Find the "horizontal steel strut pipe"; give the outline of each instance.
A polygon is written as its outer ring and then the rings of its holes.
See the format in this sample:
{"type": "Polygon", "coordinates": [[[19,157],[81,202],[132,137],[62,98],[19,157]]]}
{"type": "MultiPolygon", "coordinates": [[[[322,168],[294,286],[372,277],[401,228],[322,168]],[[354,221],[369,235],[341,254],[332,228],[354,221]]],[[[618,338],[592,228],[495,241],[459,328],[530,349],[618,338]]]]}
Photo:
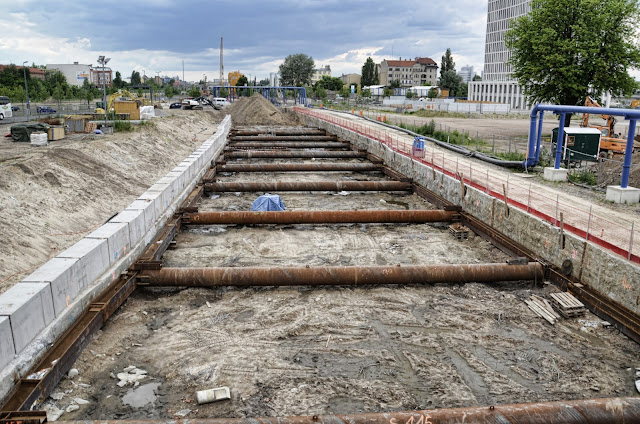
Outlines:
{"type": "MultiPolygon", "coordinates": [[[[183,419],[177,420],[168,419],[144,420],[99,420],[100,424],[271,424],[458,424],[462,423],[469,424],[615,424],[640,422],[640,397],[627,397],[625,398],[614,398],[500,405],[488,407],[478,407],[397,412],[368,413],[362,414],[279,417],[245,418],[183,419]]],[[[59,421],[58,424],[95,424],[97,421],[59,421]]]]}
{"type": "Polygon", "coordinates": [[[230,143],[228,147],[231,148],[273,148],[277,147],[282,148],[323,148],[327,149],[330,148],[337,149],[335,148],[350,149],[350,143],[334,142],[290,142],[286,141],[284,142],[244,142],[230,143]]]}
{"type": "Polygon", "coordinates": [[[410,183],[391,181],[334,181],[310,182],[304,181],[290,182],[267,181],[263,182],[221,182],[205,184],[205,191],[210,192],[277,192],[300,191],[407,191],[413,188],[410,183]]]}
{"type": "Polygon", "coordinates": [[[293,128],[295,129],[284,130],[286,129],[274,130],[270,131],[266,130],[231,130],[231,136],[256,136],[260,135],[267,136],[278,136],[282,135],[286,136],[301,135],[328,135],[324,130],[308,128],[293,128]]]}
{"type": "Polygon", "coordinates": [[[209,212],[187,213],[183,215],[186,222],[193,225],[238,224],[244,225],[253,224],[321,224],[354,223],[415,223],[438,222],[451,222],[459,216],[456,212],[440,210],[336,210],[334,211],[293,211],[271,212],[209,212]]]}
{"type": "Polygon", "coordinates": [[[225,153],[225,158],[244,158],[248,159],[253,158],[360,158],[365,156],[364,154],[354,151],[324,151],[320,150],[314,151],[297,150],[287,151],[262,151],[256,150],[254,151],[242,151],[225,153]]]}
{"type": "Polygon", "coordinates": [[[404,284],[452,283],[513,281],[524,280],[541,280],[543,276],[543,266],[539,263],[529,263],[525,265],[493,264],[462,264],[407,266],[384,266],[362,267],[357,266],[315,267],[221,267],[199,268],[165,268],[145,271],[143,281],[154,286],[178,286],[201,287],[234,286],[297,286],[335,285],[404,284]]]}
{"type": "Polygon", "coordinates": [[[382,167],[379,165],[364,162],[366,163],[269,163],[256,164],[242,163],[231,163],[217,166],[220,172],[316,172],[339,171],[354,171],[358,172],[367,171],[381,171],[382,167]]]}
{"type": "Polygon", "coordinates": [[[242,141],[245,142],[258,142],[262,141],[267,142],[277,142],[288,141],[292,142],[313,141],[322,141],[326,142],[333,141],[337,141],[337,137],[329,135],[294,135],[292,136],[231,136],[230,140],[238,142],[242,141]]]}

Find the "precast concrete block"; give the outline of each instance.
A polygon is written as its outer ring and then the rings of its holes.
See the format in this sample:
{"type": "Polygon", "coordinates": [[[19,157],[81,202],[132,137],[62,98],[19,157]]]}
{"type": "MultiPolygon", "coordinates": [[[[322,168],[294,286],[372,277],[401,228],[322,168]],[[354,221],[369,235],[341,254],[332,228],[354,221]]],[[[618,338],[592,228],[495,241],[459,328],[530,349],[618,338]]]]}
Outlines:
{"type": "Polygon", "coordinates": [[[203,161],[201,155],[192,153],[187,159],[191,159],[193,160],[196,167],[195,171],[196,175],[202,168],[203,161]]]}
{"type": "Polygon", "coordinates": [[[175,176],[173,177],[165,175],[165,176],[160,179],[157,183],[158,184],[166,184],[170,185],[170,194],[171,202],[181,191],[179,182],[175,176]]]}
{"type": "Polygon", "coordinates": [[[94,281],[108,269],[110,265],[108,244],[106,240],[89,238],[84,238],[57,256],[61,258],[70,258],[79,260],[80,268],[80,273],[87,283],[90,284],[94,281]]]}
{"type": "Polygon", "coordinates": [[[182,172],[170,171],[166,176],[166,177],[173,178],[177,181],[176,182],[177,193],[181,193],[184,190],[185,186],[185,177],[184,172],[182,172]]]}
{"type": "Polygon", "coordinates": [[[161,208],[163,214],[171,203],[173,191],[172,185],[165,183],[156,183],[150,187],[148,191],[157,192],[161,194],[161,203],[162,207],[161,208]]]}
{"type": "Polygon", "coordinates": [[[187,168],[185,175],[187,179],[187,183],[193,180],[195,173],[195,168],[196,166],[193,160],[187,159],[183,160],[178,166],[183,166],[187,168]]]}
{"type": "Polygon", "coordinates": [[[14,285],[0,296],[0,315],[9,318],[13,339],[13,343],[16,353],[20,353],[55,317],[51,289],[49,283],[26,283],[22,282],[14,285]]]}
{"type": "Polygon", "coordinates": [[[9,318],[5,316],[0,316],[0,370],[4,369],[5,366],[14,358],[15,354],[15,350],[11,328],[9,318]]]}
{"type": "Polygon", "coordinates": [[[97,229],[88,235],[87,238],[107,240],[109,251],[110,264],[113,265],[126,255],[131,249],[131,244],[129,236],[129,232],[128,223],[122,223],[108,222],[97,229]]]}
{"type": "Polygon", "coordinates": [[[129,231],[129,240],[131,246],[136,246],[140,240],[144,237],[149,228],[146,224],[146,218],[145,220],[144,210],[129,210],[125,209],[109,221],[115,223],[127,223],[129,231]]]}
{"type": "Polygon", "coordinates": [[[145,200],[138,200],[133,201],[129,206],[127,206],[126,210],[140,210],[144,211],[145,223],[145,227],[147,231],[155,224],[156,216],[155,214],[156,212],[155,208],[152,202],[145,200]]]}
{"type": "Polygon", "coordinates": [[[606,200],[611,201],[615,203],[628,204],[637,204],[640,200],[640,189],[632,187],[623,188],[620,186],[607,186],[606,195],[606,200]]]}
{"type": "Polygon", "coordinates": [[[57,317],[71,304],[78,294],[87,284],[82,271],[80,260],[75,258],[66,258],[54,257],[24,279],[21,283],[48,283],[50,286],[55,314],[57,317]]]}
{"type": "Polygon", "coordinates": [[[164,210],[163,205],[162,192],[152,190],[148,190],[140,196],[137,200],[143,201],[152,206],[153,214],[153,224],[158,221],[162,215],[164,210]]]}
{"type": "Polygon", "coordinates": [[[561,168],[557,169],[553,167],[545,167],[543,177],[545,180],[552,181],[567,181],[568,175],[568,169],[561,168]]]}

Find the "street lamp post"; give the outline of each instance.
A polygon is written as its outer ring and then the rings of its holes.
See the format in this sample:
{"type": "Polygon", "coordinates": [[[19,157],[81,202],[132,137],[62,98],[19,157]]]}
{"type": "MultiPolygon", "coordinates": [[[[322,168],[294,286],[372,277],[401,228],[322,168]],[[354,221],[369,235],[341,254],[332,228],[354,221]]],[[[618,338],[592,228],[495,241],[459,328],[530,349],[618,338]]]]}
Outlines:
{"type": "MultiPolygon", "coordinates": [[[[160,87],[161,84],[158,82],[160,81],[159,77],[159,73],[161,73],[161,71],[156,71],[157,77],[156,75],[156,80],[154,82],[160,87]]],[[[156,93],[156,102],[158,96],[159,88],[158,89],[156,93]]],[[[152,100],[152,106],[153,104],[153,98],[152,100]]]]}
{"type": "Polygon", "coordinates": [[[30,116],[30,105],[28,91],[28,87],[26,75],[26,69],[25,64],[29,61],[25,61],[24,63],[23,61],[23,68],[24,78],[26,97],[26,111],[27,121],[29,120],[30,116]]]}
{"type": "Polygon", "coordinates": [[[106,65],[110,60],[110,58],[105,58],[105,56],[99,56],[98,61],[102,66],[102,71],[103,93],[103,104],[105,116],[104,119],[104,125],[106,129],[107,123],[107,114],[106,89],[105,64],[106,65]]]}

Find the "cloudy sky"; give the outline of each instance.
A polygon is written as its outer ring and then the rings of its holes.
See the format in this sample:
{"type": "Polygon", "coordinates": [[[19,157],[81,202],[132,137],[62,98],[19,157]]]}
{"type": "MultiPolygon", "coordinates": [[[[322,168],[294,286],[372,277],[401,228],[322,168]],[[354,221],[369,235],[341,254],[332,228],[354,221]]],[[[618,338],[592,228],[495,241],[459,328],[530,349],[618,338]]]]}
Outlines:
{"type": "Polygon", "coordinates": [[[354,72],[360,73],[360,68],[369,55],[377,62],[385,58],[413,58],[417,56],[431,57],[438,62],[447,47],[452,49],[457,68],[469,64],[480,74],[483,63],[487,2],[483,0],[405,0],[401,2],[370,0],[283,0],[275,1],[221,0],[120,0],[84,1],[0,0],[0,63],[73,63],[96,64],[99,54],[111,57],[110,66],[126,77],[134,70],[150,75],[181,75],[184,61],[186,80],[200,80],[206,73],[208,81],[219,76],[219,37],[224,36],[224,75],[235,69],[260,79],[275,71],[288,54],[303,53],[313,56],[317,66],[330,65],[334,76],[354,72]]]}

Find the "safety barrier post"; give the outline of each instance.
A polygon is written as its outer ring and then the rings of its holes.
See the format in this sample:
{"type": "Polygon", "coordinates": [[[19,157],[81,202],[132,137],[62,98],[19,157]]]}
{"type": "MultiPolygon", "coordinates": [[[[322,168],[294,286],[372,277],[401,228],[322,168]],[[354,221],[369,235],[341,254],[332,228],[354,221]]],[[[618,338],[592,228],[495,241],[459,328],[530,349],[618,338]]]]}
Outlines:
{"type": "Polygon", "coordinates": [[[633,245],[634,231],[635,221],[633,221],[632,224],[631,230],[629,247],[628,256],[628,260],[631,260],[633,245]]]}

